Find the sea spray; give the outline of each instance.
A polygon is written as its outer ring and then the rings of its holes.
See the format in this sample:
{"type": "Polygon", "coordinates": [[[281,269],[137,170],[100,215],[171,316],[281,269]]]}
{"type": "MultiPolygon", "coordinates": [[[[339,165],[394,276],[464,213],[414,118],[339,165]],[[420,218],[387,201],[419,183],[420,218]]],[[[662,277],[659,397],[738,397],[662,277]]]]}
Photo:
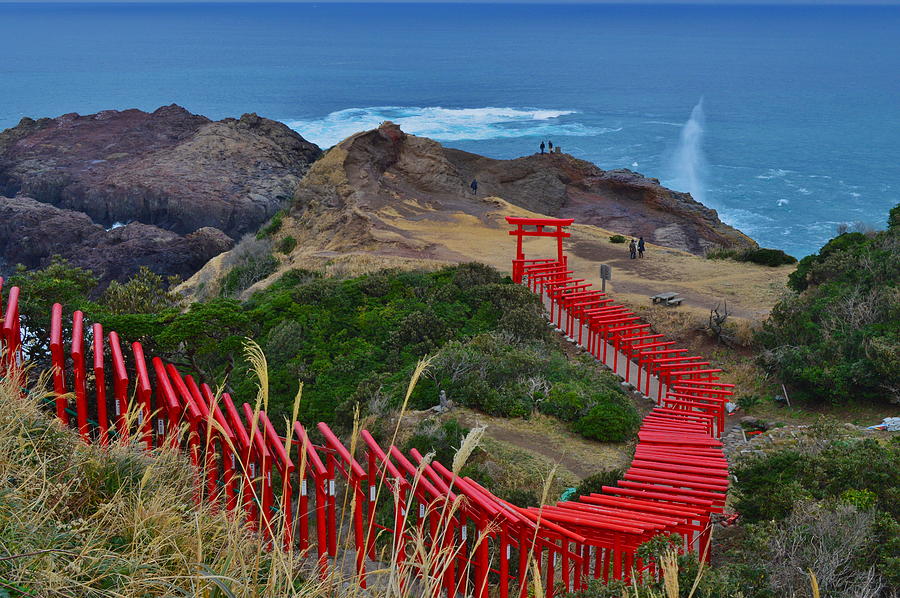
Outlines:
{"type": "Polygon", "coordinates": [[[493,107],[471,108],[446,108],[434,106],[375,106],[370,107],[342,109],[319,118],[304,120],[288,120],[284,123],[321,147],[329,147],[355,133],[377,127],[381,122],[389,120],[401,126],[405,132],[434,139],[443,142],[529,137],[536,139],[564,137],[591,137],[621,130],[621,128],[608,128],[588,126],[573,119],[578,111],[534,108],[493,107]]]}
{"type": "Polygon", "coordinates": [[[678,144],[669,164],[672,182],[671,186],[679,190],[689,192],[695,200],[707,205],[705,181],[706,177],[706,161],[702,149],[702,145],[705,123],[705,116],[703,108],[703,97],[693,108],[689,119],[682,127],[678,144]]]}

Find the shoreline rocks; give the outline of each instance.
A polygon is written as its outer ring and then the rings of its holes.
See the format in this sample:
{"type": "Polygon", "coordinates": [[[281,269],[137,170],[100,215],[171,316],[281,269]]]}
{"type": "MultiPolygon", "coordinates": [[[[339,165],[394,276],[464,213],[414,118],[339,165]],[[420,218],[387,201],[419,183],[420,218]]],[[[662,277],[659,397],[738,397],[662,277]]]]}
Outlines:
{"type": "Polygon", "coordinates": [[[311,163],[321,156],[321,150],[281,123],[250,114],[214,122],[174,104],[148,113],[139,110],[105,111],[90,115],[66,114],[56,118],[24,119],[15,127],[0,132],[0,201],[21,218],[14,231],[17,237],[31,239],[32,247],[15,247],[9,242],[0,245],[0,255],[9,267],[19,261],[32,268],[46,262],[55,251],[74,260],[78,248],[104,281],[130,274],[127,264],[156,263],[160,274],[191,275],[209,259],[213,250],[223,251],[244,234],[253,233],[289,199],[311,163]],[[14,200],[27,198],[60,211],[41,211],[39,207],[14,200]],[[176,258],[175,248],[188,254],[176,258]],[[94,240],[89,248],[83,244],[88,238],[94,240]],[[139,250],[157,255],[138,255],[139,250]]]}

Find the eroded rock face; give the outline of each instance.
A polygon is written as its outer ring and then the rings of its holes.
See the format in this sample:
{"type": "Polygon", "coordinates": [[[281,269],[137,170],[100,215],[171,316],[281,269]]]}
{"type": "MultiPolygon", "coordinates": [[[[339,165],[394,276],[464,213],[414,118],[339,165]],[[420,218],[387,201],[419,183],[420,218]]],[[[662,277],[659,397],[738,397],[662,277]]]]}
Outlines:
{"type": "Polygon", "coordinates": [[[90,115],[67,114],[53,119],[23,119],[18,126],[0,133],[0,196],[26,198],[59,211],[47,211],[39,205],[3,202],[22,220],[0,225],[30,242],[26,248],[5,238],[0,241],[0,258],[10,265],[21,262],[31,266],[44,262],[54,253],[73,255],[71,251],[60,251],[56,246],[79,245],[56,240],[96,236],[86,259],[104,280],[117,279],[135,271],[137,266],[156,263],[158,273],[190,275],[204,263],[214,249],[221,251],[245,233],[254,232],[289,199],[311,163],[321,155],[320,149],[283,124],[251,114],[215,122],[172,104],[149,113],[136,110],[106,111],[90,115]],[[127,224],[99,237],[95,234],[118,224],[127,224]],[[185,254],[177,258],[173,252],[176,247],[185,254]]]}
{"type": "Polygon", "coordinates": [[[117,222],[143,222],[185,234],[207,225],[218,228],[233,238],[254,231],[288,199],[310,163],[320,156],[319,148],[282,124],[251,114],[215,122],[174,105],[148,113],[137,110],[107,111],[85,116],[69,114],[53,119],[24,119],[19,125],[0,134],[0,194],[7,196],[24,195],[59,207],[84,212],[96,222],[108,227],[117,222]]]}
{"type": "Polygon", "coordinates": [[[20,263],[29,268],[41,267],[45,259],[55,254],[63,254],[73,247],[79,246],[87,240],[105,231],[103,227],[92,222],[86,214],[62,209],[24,197],[10,198],[0,197],[0,254],[10,266],[20,263]]]}
{"type": "Polygon", "coordinates": [[[662,187],[658,181],[628,170],[603,170],[595,165],[566,154],[536,154],[512,160],[498,160],[445,147],[432,140],[405,134],[394,123],[385,123],[378,129],[354,135],[335,147],[313,167],[296,191],[294,214],[309,226],[335,232],[320,236],[325,248],[339,251],[365,247],[389,237],[391,230],[378,231],[378,210],[400,209],[406,199],[443,209],[451,207],[478,216],[479,207],[472,203],[471,180],[478,181],[478,196],[495,196],[528,210],[553,217],[572,217],[580,224],[590,224],[700,255],[708,246],[755,247],[755,241],[719,220],[717,213],[694,200],[690,195],[662,187]],[[342,239],[341,231],[351,231],[342,239]]]}
{"type": "Polygon", "coordinates": [[[54,255],[60,255],[74,265],[92,270],[100,280],[102,289],[112,280],[126,280],[143,265],[158,273],[188,277],[198,270],[212,257],[230,249],[235,244],[223,231],[206,226],[185,236],[154,226],[136,222],[109,230],[94,223],[84,213],[62,209],[25,197],[8,198],[0,197],[0,255],[4,256],[7,266],[1,274],[9,274],[15,264],[21,263],[30,268],[44,267],[54,255]]]}

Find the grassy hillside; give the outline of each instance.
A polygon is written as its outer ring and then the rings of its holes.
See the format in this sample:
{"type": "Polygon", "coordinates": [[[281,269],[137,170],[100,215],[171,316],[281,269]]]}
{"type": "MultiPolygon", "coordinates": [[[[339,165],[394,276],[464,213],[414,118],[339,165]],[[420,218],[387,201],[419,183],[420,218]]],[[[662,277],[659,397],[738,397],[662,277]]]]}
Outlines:
{"type": "Polygon", "coordinates": [[[142,596],[298,596],[304,589],[306,576],[296,555],[265,551],[256,538],[243,528],[240,520],[193,505],[192,471],[185,458],[166,449],[147,454],[136,446],[114,446],[108,449],[83,444],[75,432],[63,428],[37,407],[43,394],[40,383],[23,397],[8,381],[0,382],[0,596],[32,597],[43,596],[85,597],[142,596]]]}
{"type": "Polygon", "coordinates": [[[862,399],[877,402],[898,404],[900,398],[900,281],[900,204],[892,210],[887,230],[866,234],[859,232],[844,233],[829,241],[817,254],[804,258],[790,280],[791,293],[778,303],[759,338],[765,348],[764,363],[795,389],[799,395],[814,401],[840,403],[862,399]]]}

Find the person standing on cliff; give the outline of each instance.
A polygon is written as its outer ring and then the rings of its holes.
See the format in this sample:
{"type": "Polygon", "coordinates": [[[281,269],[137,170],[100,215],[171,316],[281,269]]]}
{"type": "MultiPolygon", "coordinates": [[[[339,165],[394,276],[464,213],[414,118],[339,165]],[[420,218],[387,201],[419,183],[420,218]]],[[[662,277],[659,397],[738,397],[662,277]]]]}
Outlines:
{"type": "Polygon", "coordinates": [[[472,189],[473,194],[477,194],[478,184],[476,179],[473,179],[470,185],[471,191],[472,189]]]}
{"type": "Polygon", "coordinates": [[[637,245],[637,249],[639,258],[644,258],[645,244],[643,237],[640,237],[637,245]]]}
{"type": "Polygon", "coordinates": [[[633,238],[629,244],[630,259],[635,259],[636,257],[636,240],[634,239],[633,238]]]}
{"type": "Polygon", "coordinates": [[[540,153],[543,154],[545,153],[545,144],[543,140],[542,140],[539,147],[540,147],[540,153]]]}
{"type": "Polygon", "coordinates": [[[548,153],[553,153],[553,144],[551,140],[548,140],[548,153]]]}

